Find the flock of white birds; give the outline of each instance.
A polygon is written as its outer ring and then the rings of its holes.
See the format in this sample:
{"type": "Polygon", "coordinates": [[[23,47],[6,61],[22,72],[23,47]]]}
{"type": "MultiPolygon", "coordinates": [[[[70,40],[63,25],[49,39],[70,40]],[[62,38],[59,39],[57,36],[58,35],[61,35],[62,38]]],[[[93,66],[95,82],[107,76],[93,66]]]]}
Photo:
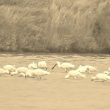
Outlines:
{"type": "MultiPolygon", "coordinates": [[[[81,79],[86,78],[90,75],[91,82],[92,81],[106,81],[110,80],[110,68],[108,68],[108,70],[101,73],[98,73],[94,75],[93,73],[97,72],[99,70],[95,67],[90,65],[81,65],[76,69],[74,64],[65,62],[62,62],[62,63],[58,61],[56,61],[55,65],[50,69],[53,70],[54,70],[56,66],[59,68],[60,68],[64,69],[67,74],[64,78],[67,79],[81,79]]],[[[48,71],[47,72],[48,68],[46,61],[41,61],[36,63],[34,62],[30,63],[27,67],[17,67],[14,65],[5,65],[1,68],[0,69],[0,76],[5,75],[16,76],[14,75],[21,77],[23,77],[28,78],[26,77],[33,78],[42,79],[42,77],[46,75],[50,75],[52,73],[48,71]]]]}

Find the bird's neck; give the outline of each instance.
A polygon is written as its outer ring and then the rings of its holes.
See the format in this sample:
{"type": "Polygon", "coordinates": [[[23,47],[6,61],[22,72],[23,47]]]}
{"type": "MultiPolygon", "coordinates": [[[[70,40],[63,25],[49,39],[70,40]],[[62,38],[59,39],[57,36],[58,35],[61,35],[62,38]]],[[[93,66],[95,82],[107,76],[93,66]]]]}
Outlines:
{"type": "Polygon", "coordinates": [[[60,62],[57,63],[59,68],[60,66],[61,68],[61,63],[60,62]]]}

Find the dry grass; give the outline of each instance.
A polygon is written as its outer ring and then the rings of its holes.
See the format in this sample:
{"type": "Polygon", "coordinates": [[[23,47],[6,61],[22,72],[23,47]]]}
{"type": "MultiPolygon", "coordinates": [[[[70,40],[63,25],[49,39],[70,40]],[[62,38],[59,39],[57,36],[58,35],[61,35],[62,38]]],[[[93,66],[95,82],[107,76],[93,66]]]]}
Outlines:
{"type": "Polygon", "coordinates": [[[36,0],[0,0],[0,28],[1,26],[0,35],[0,50],[11,51],[35,51],[46,52],[48,51],[53,52],[57,51],[58,52],[109,52],[110,44],[110,36],[109,38],[110,32],[110,22],[110,18],[109,14],[110,8],[110,1],[108,0],[67,0],[42,0],[44,1],[36,0]]]}
{"type": "Polygon", "coordinates": [[[52,41],[53,41],[52,43],[57,46],[58,49],[63,49],[60,51],[66,51],[70,49],[70,51],[76,51],[85,52],[89,51],[90,52],[99,51],[103,51],[109,48],[109,31],[108,25],[104,19],[107,19],[107,22],[109,22],[109,5],[110,5],[108,0],[103,1],[97,0],[89,1],[91,0],[77,0],[79,1],[71,0],[66,1],[62,0],[54,0],[51,6],[52,20],[52,24],[51,22],[52,27],[50,32],[53,32],[52,35],[53,36],[52,41]],[[107,32],[104,32],[105,31],[107,32]]]}

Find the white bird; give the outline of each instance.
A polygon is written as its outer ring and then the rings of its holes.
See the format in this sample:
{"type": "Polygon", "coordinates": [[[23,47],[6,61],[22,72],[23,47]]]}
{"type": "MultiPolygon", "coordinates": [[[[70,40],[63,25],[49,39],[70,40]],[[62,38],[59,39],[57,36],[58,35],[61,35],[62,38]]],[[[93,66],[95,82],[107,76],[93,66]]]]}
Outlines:
{"type": "Polygon", "coordinates": [[[25,77],[31,77],[31,75],[32,77],[31,72],[33,69],[29,69],[26,67],[18,67],[16,71],[17,71],[18,75],[18,76],[23,77],[27,78],[25,77]]]}
{"type": "MultiPolygon", "coordinates": [[[[41,69],[36,69],[34,70],[30,70],[26,72],[28,73],[25,73],[31,76],[29,77],[36,77],[41,79],[43,77],[41,76],[49,75],[51,73],[41,69]]],[[[28,75],[26,75],[26,76],[27,76],[28,75]]]]}
{"type": "Polygon", "coordinates": [[[80,65],[78,68],[78,70],[82,73],[88,73],[95,72],[97,69],[94,67],[89,65],[85,65],[85,66],[80,65]]]}
{"type": "Polygon", "coordinates": [[[19,73],[27,73],[25,72],[29,69],[26,67],[19,67],[15,70],[19,73]]]}
{"type": "Polygon", "coordinates": [[[47,65],[46,61],[39,61],[38,64],[38,68],[44,69],[47,70],[47,65]]]}
{"type": "Polygon", "coordinates": [[[87,66],[84,66],[80,65],[77,70],[82,73],[88,73],[89,69],[88,70],[87,66]]]}
{"type": "Polygon", "coordinates": [[[15,65],[7,65],[3,66],[3,68],[4,69],[10,72],[8,73],[11,74],[11,72],[15,72],[16,70],[15,65]]]}
{"type": "Polygon", "coordinates": [[[50,75],[50,72],[44,71],[46,70],[39,69],[35,70],[34,75],[35,76],[36,76],[41,79],[43,77],[41,76],[50,75]]]}
{"type": "Polygon", "coordinates": [[[89,73],[97,71],[97,68],[93,66],[89,65],[86,65],[87,69],[88,69],[89,73]]]}
{"type": "Polygon", "coordinates": [[[33,71],[35,70],[29,69],[31,70],[27,70],[24,76],[26,77],[24,78],[29,77],[33,77],[33,71]]]}
{"type": "Polygon", "coordinates": [[[0,77],[2,75],[9,74],[9,71],[2,68],[0,68],[0,77]]]}
{"type": "Polygon", "coordinates": [[[110,80],[110,76],[109,76],[106,74],[102,73],[98,73],[98,74],[95,75],[97,76],[91,77],[91,81],[105,81],[110,80]]]}
{"type": "Polygon", "coordinates": [[[18,74],[16,70],[15,72],[11,72],[10,75],[13,76],[18,74]]]}
{"type": "Polygon", "coordinates": [[[25,77],[26,71],[27,73],[28,69],[27,67],[18,67],[16,70],[18,76],[22,76],[25,77]]]}
{"type": "Polygon", "coordinates": [[[75,67],[76,66],[70,63],[66,63],[66,62],[61,64],[58,60],[56,63],[52,68],[53,70],[57,64],[59,68],[61,68],[65,69],[65,70],[67,73],[70,69],[74,69],[75,67]]]}
{"type": "Polygon", "coordinates": [[[37,64],[33,62],[29,64],[28,67],[30,69],[37,69],[37,64]]]}
{"type": "Polygon", "coordinates": [[[65,76],[66,80],[67,78],[71,78],[72,77],[74,79],[82,78],[86,78],[86,75],[81,73],[79,70],[73,70],[69,71],[67,75],[65,76]]]}

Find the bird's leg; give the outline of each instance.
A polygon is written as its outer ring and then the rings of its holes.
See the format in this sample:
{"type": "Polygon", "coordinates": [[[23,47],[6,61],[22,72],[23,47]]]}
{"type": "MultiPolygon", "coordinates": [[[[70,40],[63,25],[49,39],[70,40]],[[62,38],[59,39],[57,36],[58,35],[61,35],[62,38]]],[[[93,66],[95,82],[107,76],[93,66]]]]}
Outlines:
{"type": "Polygon", "coordinates": [[[73,79],[75,79],[74,75],[72,78],[73,79]]]}
{"type": "Polygon", "coordinates": [[[66,67],[66,72],[68,72],[68,69],[66,67]]]}
{"type": "Polygon", "coordinates": [[[41,80],[41,76],[37,76],[37,79],[40,80],[41,80]]]}
{"type": "Polygon", "coordinates": [[[47,67],[44,69],[47,70],[47,67]]]}
{"type": "Polygon", "coordinates": [[[66,67],[65,71],[68,72],[68,69],[66,67]]]}
{"type": "Polygon", "coordinates": [[[31,78],[36,78],[33,76],[31,76],[31,78]]]}
{"type": "Polygon", "coordinates": [[[40,80],[42,79],[41,76],[39,76],[40,80]]]}
{"type": "Polygon", "coordinates": [[[9,75],[11,75],[11,72],[9,70],[9,75]]]}
{"type": "Polygon", "coordinates": [[[69,72],[69,69],[67,69],[67,72],[69,72]]]}
{"type": "Polygon", "coordinates": [[[26,74],[25,76],[25,80],[27,78],[26,74]]]}
{"type": "Polygon", "coordinates": [[[38,81],[38,76],[36,77],[37,79],[38,81]]]}

